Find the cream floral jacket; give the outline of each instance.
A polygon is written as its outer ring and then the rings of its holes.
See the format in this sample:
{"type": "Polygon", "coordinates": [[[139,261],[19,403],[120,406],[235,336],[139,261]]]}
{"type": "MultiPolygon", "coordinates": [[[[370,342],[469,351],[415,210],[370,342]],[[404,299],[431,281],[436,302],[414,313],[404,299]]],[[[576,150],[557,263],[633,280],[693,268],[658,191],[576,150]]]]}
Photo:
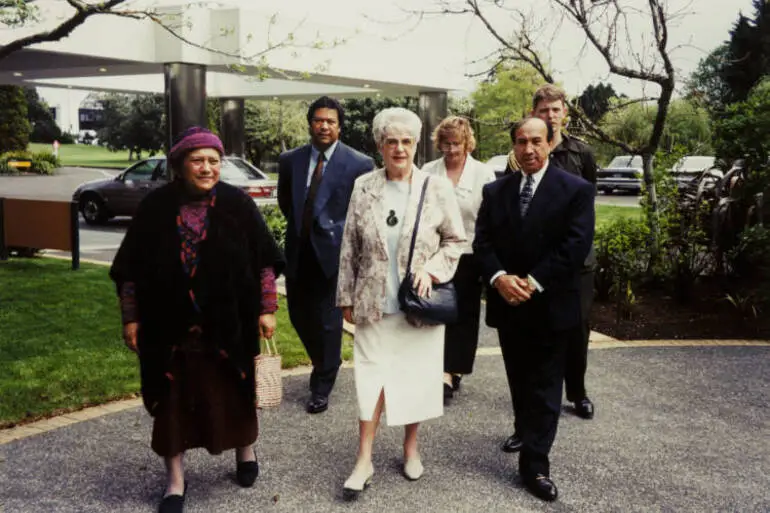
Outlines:
{"type": "MultiPolygon", "coordinates": [[[[381,168],[361,176],[356,180],[350,202],[343,235],[337,293],[337,305],[341,307],[353,306],[353,320],[358,324],[372,323],[381,319],[383,315],[383,300],[385,296],[389,265],[386,237],[386,214],[383,201],[386,178],[385,169],[381,168]]],[[[412,272],[426,271],[443,283],[451,280],[456,270],[466,237],[458,204],[451,182],[444,177],[432,176],[426,192],[412,263],[412,272]]],[[[412,177],[412,192],[407,206],[397,254],[400,280],[406,275],[409,249],[422,186],[429,175],[415,166],[412,177]]]]}

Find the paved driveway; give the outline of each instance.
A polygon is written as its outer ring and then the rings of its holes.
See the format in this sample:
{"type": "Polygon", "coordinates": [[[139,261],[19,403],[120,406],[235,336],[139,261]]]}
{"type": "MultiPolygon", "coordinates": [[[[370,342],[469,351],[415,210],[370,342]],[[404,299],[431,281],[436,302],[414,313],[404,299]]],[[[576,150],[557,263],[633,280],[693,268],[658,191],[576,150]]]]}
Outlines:
{"type": "MultiPolygon", "coordinates": [[[[631,348],[591,350],[588,381],[598,409],[594,421],[584,421],[565,411],[552,455],[552,471],[562,497],[555,504],[542,503],[524,491],[518,481],[515,457],[501,453],[497,447],[511,430],[511,413],[501,357],[479,355],[474,375],[466,379],[462,393],[442,418],[426,423],[421,430],[421,450],[427,473],[419,482],[408,482],[400,475],[402,428],[382,427],[376,444],[374,484],[355,505],[340,501],[341,485],[353,465],[357,441],[356,411],[351,369],[342,370],[329,412],[312,417],[304,412],[307,376],[285,378],[285,400],[280,408],[261,413],[260,457],[263,473],[252,490],[242,490],[233,483],[234,465],[232,452],[216,457],[194,450],[187,459],[187,476],[190,486],[186,511],[191,512],[430,512],[763,512],[770,511],[770,433],[768,410],[770,346],[752,347],[631,348]]],[[[150,418],[138,407],[0,446],[0,511],[19,513],[46,512],[152,512],[162,493],[163,473],[161,462],[148,448],[150,418]]]]}

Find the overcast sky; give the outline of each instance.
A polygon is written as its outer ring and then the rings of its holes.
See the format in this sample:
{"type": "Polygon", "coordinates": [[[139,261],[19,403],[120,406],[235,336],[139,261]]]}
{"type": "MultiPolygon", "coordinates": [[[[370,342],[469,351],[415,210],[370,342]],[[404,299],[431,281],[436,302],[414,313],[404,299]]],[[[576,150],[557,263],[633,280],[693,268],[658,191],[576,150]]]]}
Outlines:
{"type": "MultiPolygon", "coordinates": [[[[435,17],[417,22],[417,16],[406,14],[403,5],[413,10],[436,8],[434,0],[325,0],[322,4],[315,0],[281,0],[280,4],[271,2],[268,7],[285,19],[303,16],[308,20],[338,27],[341,34],[355,26],[362,34],[396,38],[402,48],[418,47],[431,49],[427,54],[459,74],[478,72],[482,66],[473,62],[483,58],[498,46],[479,20],[469,15],[435,17]]],[[[654,85],[644,92],[637,82],[611,77],[605,64],[592,47],[585,48],[582,33],[570,22],[554,23],[555,11],[542,5],[551,5],[545,0],[506,0],[504,6],[515,6],[529,12],[535,19],[552,21],[536,26],[535,33],[538,45],[547,60],[551,62],[557,78],[571,94],[578,94],[589,84],[609,80],[618,91],[634,96],[641,93],[656,94],[654,85]]],[[[690,74],[700,60],[728,37],[730,30],[740,11],[747,15],[752,12],[751,0],[668,0],[668,12],[677,15],[669,27],[673,62],[680,79],[690,74]]],[[[651,30],[648,16],[632,14],[628,22],[633,51],[651,47],[639,42],[645,37],[649,40],[651,30]]],[[[490,8],[490,17],[502,34],[510,34],[514,27],[507,12],[490,8]]],[[[641,0],[620,0],[642,14],[648,3],[641,0]]],[[[357,45],[354,35],[347,44],[360,46],[361,58],[366,59],[366,44],[357,45]]],[[[415,58],[407,50],[403,56],[404,62],[415,58]]],[[[473,89],[473,83],[466,81],[466,88],[473,89]]],[[[247,2],[250,7],[256,4],[247,2]]]]}

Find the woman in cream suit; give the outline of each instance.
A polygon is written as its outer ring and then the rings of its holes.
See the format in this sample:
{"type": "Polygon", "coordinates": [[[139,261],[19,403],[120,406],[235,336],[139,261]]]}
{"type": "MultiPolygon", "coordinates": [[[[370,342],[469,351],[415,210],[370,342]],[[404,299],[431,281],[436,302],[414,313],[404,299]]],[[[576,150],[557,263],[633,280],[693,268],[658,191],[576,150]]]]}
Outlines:
{"type": "MultiPolygon", "coordinates": [[[[354,371],[359,411],[359,446],[356,464],[343,489],[343,496],[348,500],[355,499],[370,481],[374,472],[372,464],[372,447],[381,412],[385,412],[388,425],[405,425],[403,449],[405,478],[418,480],[424,471],[416,444],[419,422],[443,415],[441,384],[444,326],[421,326],[419,320],[407,318],[400,310],[396,292],[407,271],[408,255],[421,189],[428,176],[412,163],[421,131],[421,123],[417,115],[403,108],[389,108],[378,113],[373,122],[373,135],[386,166],[366,174],[356,180],[349,206],[342,244],[337,299],[346,320],[356,325],[354,348],[354,371]]],[[[449,181],[441,177],[431,177],[426,193],[412,263],[415,287],[420,295],[430,294],[433,283],[442,283],[451,280],[464,247],[465,233],[456,197],[449,181]]]]}
{"type": "Polygon", "coordinates": [[[476,145],[473,131],[467,119],[455,116],[451,116],[443,120],[436,128],[431,138],[435,146],[444,156],[425,165],[423,171],[438,176],[448,178],[454,186],[467,237],[456,273],[453,279],[458,294],[459,312],[458,322],[446,328],[444,351],[444,398],[445,404],[451,400],[455,391],[459,388],[461,377],[472,373],[477,348],[480,317],[480,304],[482,288],[481,275],[471,247],[474,236],[476,219],[482,199],[482,187],[495,179],[494,170],[470,156],[476,145]]]}

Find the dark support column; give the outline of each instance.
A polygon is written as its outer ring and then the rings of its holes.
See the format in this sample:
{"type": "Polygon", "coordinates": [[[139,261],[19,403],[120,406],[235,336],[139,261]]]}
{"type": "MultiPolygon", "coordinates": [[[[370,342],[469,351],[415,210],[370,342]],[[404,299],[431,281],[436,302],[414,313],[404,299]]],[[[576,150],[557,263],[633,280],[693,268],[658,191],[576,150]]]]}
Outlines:
{"type": "Polygon", "coordinates": [[[245,152],[245,100],[242,98],[221,98],[220,103],[221,116],[220,123],[220,133],[222,137],[226,155],[235,155],[243,157],[245,152]]]}
{"type": "Polygon", "coordinates": [[[440,155],[433,147],[431,136],[434,129],[448,114],[448,100],[446,92],[420,92],[418,112],[423,125],[420,144],[418,149],[417,162],[418,166],[422,166],[427,162],[437,159],[440,155]]]}
{"type": "Polygon", "coordinates": [[[168,145],[170,149],[174,137],[185,129],[195,125],[207,127],[206,90],[206,66],[193,64],[179,63],[164,63],[166,112],[167,116],[168,145]]]}

